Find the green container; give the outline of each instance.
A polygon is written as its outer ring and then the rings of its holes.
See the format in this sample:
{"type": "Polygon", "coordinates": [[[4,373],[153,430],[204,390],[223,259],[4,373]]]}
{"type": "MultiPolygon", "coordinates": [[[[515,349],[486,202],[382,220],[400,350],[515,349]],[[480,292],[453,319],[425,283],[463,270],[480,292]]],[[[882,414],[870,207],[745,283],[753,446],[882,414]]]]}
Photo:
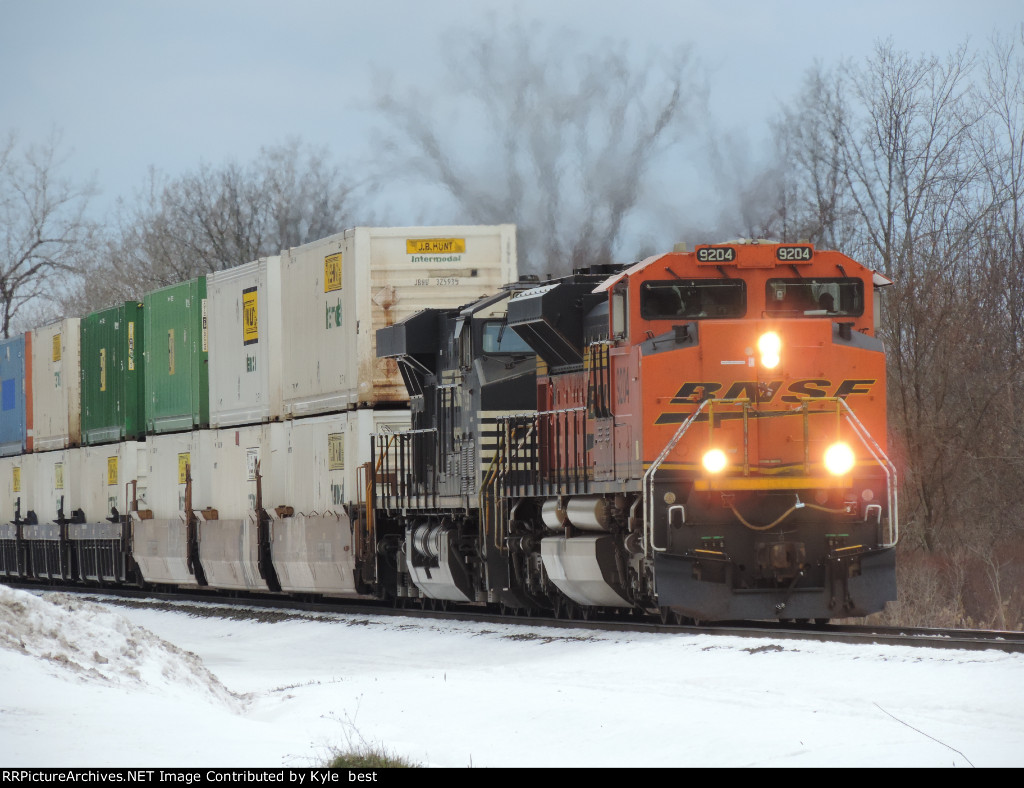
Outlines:
{"type": "Polygon", "coordinates": [[[144,342],[143,303],[127,302],[122,305],[90,314],[80,321],[81,351],[81,392],[82,440],[84,444],[93,445],[123,440],[137,440],[145,435],[144,342]]]}
{"type": "Polygon", "coordinates": [[[145,352],[146,428],[148,433],[167,433],[207,427],[209,423],[208,384],[208,341],[206,327],[206,278],[200,277],[184,283],[170,286],[146,295],[144,299],[145,334],[145,352]]]}

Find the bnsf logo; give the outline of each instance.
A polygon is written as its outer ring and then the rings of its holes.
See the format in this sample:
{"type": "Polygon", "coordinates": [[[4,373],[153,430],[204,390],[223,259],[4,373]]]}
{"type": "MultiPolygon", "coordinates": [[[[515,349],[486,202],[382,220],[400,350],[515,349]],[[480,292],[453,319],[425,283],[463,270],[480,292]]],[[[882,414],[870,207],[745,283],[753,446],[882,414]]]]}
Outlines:
{"type": "MultiPolygon", "coordinates": [[[[695,404],[707,399],[747,399],[754,403],[765,405],[777,400],[782,403],[797,404],[806,398],[822,398],[826,397],[845,398],[849,396],[870,394],[877,380],[873,379],[847,379],[835,384],[831,381],[823,379],[805,379],[792,382],[783,390],[783,381],[758,382],[754,381],[741,381],[732,383],[723,393],[724,384],[720,382],[688,382],[683,384],[671,400],[672,404],[695,404]]],[[[659,415],[656,424],[677,423],[686,418],[687,414],[667,412],[659,415]]]]}
{"type": "MultiPolygon", "coordinates": [[[[691,403],[711,398],[732,399],[747,398],[753,402],[768,403],[772,402],[782,386],[782,381],[763,382],[743,381],[733,383],[724,394],[718,394],[725,384],[718,382],[689,382],[684,384],[672,399],[672,403],[691,403]]],[[[834,389],[831,381],[820,379],[806,379],[792,382],[787,386],[786,391],[779,399],[787,403],[797,403],[806,398],[838,397],[844,398],[850,395],[869,394],[876,380],[870,379],[841,381],[834,389]]]]}

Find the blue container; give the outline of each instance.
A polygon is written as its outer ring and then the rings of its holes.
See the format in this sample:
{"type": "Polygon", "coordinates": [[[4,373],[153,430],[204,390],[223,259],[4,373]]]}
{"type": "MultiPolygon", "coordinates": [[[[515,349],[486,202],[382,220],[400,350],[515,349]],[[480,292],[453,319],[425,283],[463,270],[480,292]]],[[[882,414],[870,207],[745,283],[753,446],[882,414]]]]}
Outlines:
{"type": "Polygon", "coordinates": [[[8,339],[0,339],[0,456],[18,455],[26,451],[28,434],[27,400],[26,393],[26,357],[26,334],[8,339]]]}

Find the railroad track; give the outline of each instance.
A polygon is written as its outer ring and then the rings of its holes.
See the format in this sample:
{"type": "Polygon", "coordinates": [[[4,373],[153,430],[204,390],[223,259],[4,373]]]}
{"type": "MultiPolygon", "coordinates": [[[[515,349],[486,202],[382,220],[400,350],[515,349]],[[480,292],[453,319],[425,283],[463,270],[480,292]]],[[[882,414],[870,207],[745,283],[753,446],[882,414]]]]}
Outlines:
{"type": "Polygon", "coordinates": [[[173,609],[199,616],[274,621],[294,619],[327,619],[350,615],[396,616],[442,620],[605,631],[690,634],[701,634],[750,638],[796,640],[970,650],[997,650],[1005,652],[1024,652],[1024,632],[1006,631],[825,624],[800,624],[780,622],[720,622],[696,625],[665,624],[648,618],[571,620],[561,618],[499,614],[480,609],[454,608],[439,610],[388,607],[379,603],[358,601],[330,602],[299,602],[294,599],[254,598],[237,599],[213,594],[165,594],[133,589],[104,589],[68,587],[45,587],[33,584],[8,584],[29,591],[71,593],[105,603],[123,606],[173,609]]]}

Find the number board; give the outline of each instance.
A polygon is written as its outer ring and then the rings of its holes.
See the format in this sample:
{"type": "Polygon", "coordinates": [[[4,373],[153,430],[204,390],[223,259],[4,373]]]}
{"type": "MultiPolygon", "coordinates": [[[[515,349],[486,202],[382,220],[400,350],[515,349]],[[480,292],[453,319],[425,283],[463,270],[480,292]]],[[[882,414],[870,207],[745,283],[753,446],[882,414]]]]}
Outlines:
{"type": "Polygon", "coordinates": [[[714,264],[735,262],[737,255],[736,248],[729,246],[705,246],[696,248],[697,261],[701,263],[712,263],[714,264]]]}
{"type": "Polygon", "coordinates": [[[813,254],[813,250],[811,246],[800,246],[780,246],[776,248],[776,259],[782,262],[807,262],[811,261],[813,254]]]}

